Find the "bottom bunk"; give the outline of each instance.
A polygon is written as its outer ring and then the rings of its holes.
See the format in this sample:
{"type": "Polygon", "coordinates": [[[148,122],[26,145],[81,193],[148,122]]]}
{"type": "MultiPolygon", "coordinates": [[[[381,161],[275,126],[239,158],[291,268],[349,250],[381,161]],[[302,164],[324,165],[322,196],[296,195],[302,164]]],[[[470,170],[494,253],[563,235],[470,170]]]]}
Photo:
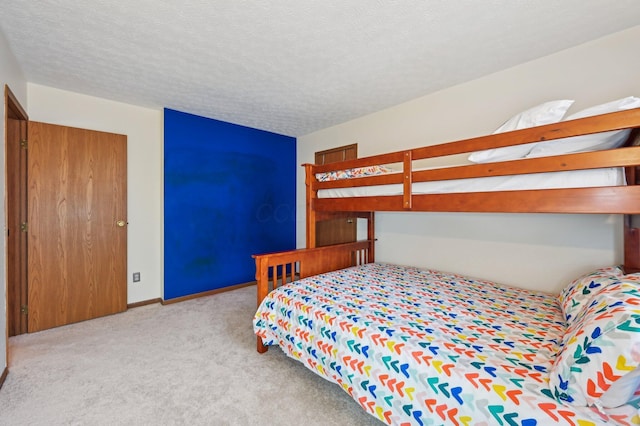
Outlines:
{"type": "MultiPolygon", "coordinates": [[[[326,379],[338,384],[368,412],[386,424],[496,424],[541,425],[552,424],[589,425],[605,423],[640,424],[640,392],[636,392],[640,359],[640,286],[636,275],[624,275],[621,269],[613,268],[602,270],[576,280],[563,291],[561,297],[430,270],[367,262],[367,256],[352,255],[368,243],[341,244],[341,262],[357,266],[308,277],[283,285],[289,278],[273,276],[277,289],[259,298],[260,305],[253,322],[259,348],[266,351],[265,345],[279,345],[285,353],[326,379]]],[[[328,248],[316,248],[275,255],[291,256],[295,252],[303,259],[330,259],[328,248]]],[[[257,263],[267,264],[270,255],[256,257],[257,263]]],[[[262,270],[262,279],[270,275],[262,270]]]]}

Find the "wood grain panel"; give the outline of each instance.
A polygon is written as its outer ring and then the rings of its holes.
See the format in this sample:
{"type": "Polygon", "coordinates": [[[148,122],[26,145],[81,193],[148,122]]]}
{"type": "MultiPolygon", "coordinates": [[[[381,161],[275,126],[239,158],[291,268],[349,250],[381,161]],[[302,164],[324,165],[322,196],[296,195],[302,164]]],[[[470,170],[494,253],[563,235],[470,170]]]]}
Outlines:
{"type": "Polygon", "coordinates": [[[315,164],[320,165],[337,162],[354,159],[357,158],[357,144],[350,144],[352,145],[343,146],[321,151],[315,152],[315,164]]]}
{"type": "Polygon", "coordinates": [[[29,332],[35,331],[123,311],[126,307],[126,227],[117,226],[117,220],[126,221],[126,136],[41,123],[30,122],[28,186],[29,196],[29,332]]]}
{"type": "Polygon", "coordinates": [[[20,308],[27,305],[27,253],[27,234],[21,231],[21,223],[26,221],[26,186],[22,183],[26,181],[26,149],[21,147],[20,141],[25,138],[26,130],[26,121],[8,118],[6,122],[6,152],[7,174],[6,178],[7,216],[7,295],[8,335],[13,336],[27,332],[27,317],[20,308]]]}
{"type": "MultiPolygon", "coordinates": [[[[640,214],[640,186],[619,186],[615,187],[560,189],[465,193],[437,194],[421,194],[412,196],[412,207],[410,211],[453,212],[542,213],[567,213],[640,214]]],[[[325,198],[313,200],[313,206],[318,211],[405,211],[402,195],[392,196],[360,197],[354,198],[325,198]]]]}

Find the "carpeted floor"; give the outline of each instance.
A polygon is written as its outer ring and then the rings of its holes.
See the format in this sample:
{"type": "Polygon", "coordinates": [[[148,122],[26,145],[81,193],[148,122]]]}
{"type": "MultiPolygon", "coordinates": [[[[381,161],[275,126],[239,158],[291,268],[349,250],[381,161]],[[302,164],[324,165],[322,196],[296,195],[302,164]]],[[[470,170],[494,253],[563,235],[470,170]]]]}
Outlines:
{"type": "Polygon", "coordinates": [[[324,380],[274,347],[262,356],[255,351],[255,338],[252,332],[252,318],[255,311],[255,286],[165,306],[157,304],[132,309],[124,313],[9,339],[9,374],[0,392],[0,425],[361,425],[381,425],[379,421],[365,412],[338,386],[324,380]]]}

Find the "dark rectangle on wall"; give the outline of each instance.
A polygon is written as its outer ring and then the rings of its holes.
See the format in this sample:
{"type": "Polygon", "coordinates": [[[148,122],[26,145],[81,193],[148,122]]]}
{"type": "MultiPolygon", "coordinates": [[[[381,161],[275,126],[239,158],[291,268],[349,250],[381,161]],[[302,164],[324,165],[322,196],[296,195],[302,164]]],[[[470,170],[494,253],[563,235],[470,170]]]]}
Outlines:
{"type": "Polygon", "coordinates": [[[295,249],[295,223],[296,139],[290,137],[172,110],[164,110],[164,300],[252,281],[255,275],[255,266],[251,254],[295,249]]]}

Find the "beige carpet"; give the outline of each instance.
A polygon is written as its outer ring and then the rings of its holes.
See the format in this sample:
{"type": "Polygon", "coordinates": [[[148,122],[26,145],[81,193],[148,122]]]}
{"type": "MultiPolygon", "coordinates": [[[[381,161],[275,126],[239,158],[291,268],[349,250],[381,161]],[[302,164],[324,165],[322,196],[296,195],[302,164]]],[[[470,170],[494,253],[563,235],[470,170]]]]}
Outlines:
{"type": "Polygon", "coordinates": [[[319,377],[298,362],[287,357],[275,346],[262,356],[255,351],[255,339],[252,332],[252,317],[255,310],[255,286],[166,306],[156,304],[133,309],[124,313],[36,333],[14,337],[9,340],[10,372],[0,392],[0,425],[306,425],[381,425],[378,420],[366,413],[341,388],[319,377]]]}

